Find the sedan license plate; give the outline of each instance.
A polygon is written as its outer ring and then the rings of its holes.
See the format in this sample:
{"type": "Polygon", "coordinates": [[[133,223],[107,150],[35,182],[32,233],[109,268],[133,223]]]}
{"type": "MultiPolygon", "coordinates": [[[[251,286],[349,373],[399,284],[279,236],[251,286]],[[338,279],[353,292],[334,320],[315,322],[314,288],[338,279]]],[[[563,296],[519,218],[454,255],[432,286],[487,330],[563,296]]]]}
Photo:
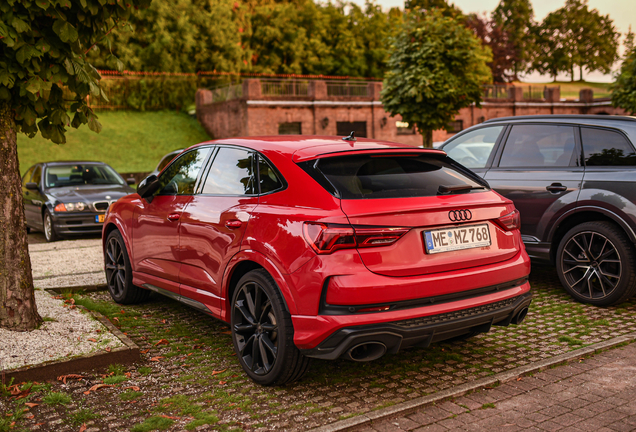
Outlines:
{"type": "Polygon", "coordinates": [[[95,215],[95,222],[98,223],[103,223],[105,219],[105,214],[95,215]]]}
{"type": "Polygon", "coordinates": [[[482,224],[480,225],[475,225],[427,231],[423,232],[424,239],[426,247],[426,253],[431,254],[466,249],[487,246],[491,246],[491,241],[488,224],[482,224]]]}

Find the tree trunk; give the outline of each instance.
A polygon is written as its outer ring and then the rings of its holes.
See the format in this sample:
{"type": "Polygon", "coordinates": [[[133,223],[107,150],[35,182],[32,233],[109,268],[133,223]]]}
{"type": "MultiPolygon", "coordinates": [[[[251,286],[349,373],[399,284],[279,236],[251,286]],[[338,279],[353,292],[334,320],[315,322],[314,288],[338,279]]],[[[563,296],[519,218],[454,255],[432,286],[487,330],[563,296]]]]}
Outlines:
{"type": "Polygon", "coordinates": [[[433,131],[431,130],[426,130],[424,131],[420,131],[422,135],[423,139],[423,148],[432,148],[433,146],[433,142],[432,135],[433,131]]]}
{"type": "Polygon", "coordinates": [[[580,70],[580,76],[579,81],[583,81],[583,66],[581,65],[579,66],[580,70]]]}
{"type": "Polygon", "coordinates": [[[14,120],[14,114],[7,102],[0,102],[0,182],[2,186],[0,190],[0,327],[18,331],[26,331],[35,329],[42,321],[37,311],[35,300],[31,266],[28,248],[22,192],[17,150],[16,127],[14,120]]]}

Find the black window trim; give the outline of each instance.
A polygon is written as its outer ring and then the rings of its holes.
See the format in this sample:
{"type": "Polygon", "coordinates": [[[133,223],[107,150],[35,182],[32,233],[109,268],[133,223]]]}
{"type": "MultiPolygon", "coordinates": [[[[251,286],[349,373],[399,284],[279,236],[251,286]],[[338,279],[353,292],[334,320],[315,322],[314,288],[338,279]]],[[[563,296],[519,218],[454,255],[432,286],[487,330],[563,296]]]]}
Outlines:
{"type": "MultiPolygon", "coordinates": [[[[530,170],[553,171],[561,171],[565,169],[582,168],[581,159],[578,164],[572,165],[576,162],[577,154],[580,154],[579,158],[582,158],[583,153],[580,133],[578,124],[574,123],[560,122],[524,122],[518,122],[508,123],[503,139],[499,143],[492,165],[490,169],[503,171],[518,170],[530,170]],[[575,147],[572,158],[567,166],[556,167],[552,166],[523,166],[501,167],[499,166],[503,152],[507,143],[510,132],[515,125],[556,126],[567,126],[573,128],[575,147]]],[[[493,126],[493,123],[488,124],[493,126]]]]}

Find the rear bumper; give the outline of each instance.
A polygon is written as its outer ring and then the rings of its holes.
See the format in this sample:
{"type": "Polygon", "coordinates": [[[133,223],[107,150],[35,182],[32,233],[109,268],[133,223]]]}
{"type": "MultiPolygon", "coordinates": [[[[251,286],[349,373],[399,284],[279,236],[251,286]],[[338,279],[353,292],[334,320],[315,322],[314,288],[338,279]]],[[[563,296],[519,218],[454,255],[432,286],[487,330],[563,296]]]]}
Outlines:
{"type": "MultiPolygon", "coordinates": [[[[327,321],[332,325],[341,324],[344,320],[349,323],[338,329],[314,348],[300,349],[304,356],[331,360],[339,357],[351,349],[361,344],[372,342],[384,344],[388,353],[395,353],[401,349],[413,346],[426,347],[432,343],[474,332],[487,332],[492,325],[509,325],[520,312],[529,307],[532,297],[528,281],[519,286],[496,294],[490,294],[466,300],[402,311],[399,319],[390,318],[387,322],[377,322],[379,316],[398,313],[388,312],[370,315],[376,319],[375,323],[363,324],[359,321],[369,320],[369,316],[317,316],[315,324],[319,321],[327,321]]],[[[294,325],[300,324],[299,320],[294,320],[294,325]]]]}

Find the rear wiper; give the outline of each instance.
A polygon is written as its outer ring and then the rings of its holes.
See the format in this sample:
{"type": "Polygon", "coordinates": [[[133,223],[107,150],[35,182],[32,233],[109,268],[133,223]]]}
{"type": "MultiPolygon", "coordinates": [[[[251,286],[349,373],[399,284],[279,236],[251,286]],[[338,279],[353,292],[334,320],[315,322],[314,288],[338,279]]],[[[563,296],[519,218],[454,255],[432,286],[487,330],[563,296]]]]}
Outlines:
{"type": "Polygon", "coordinates": [[[486,189],[482,186],[474,186],[463,184],[465,185],[440,185],[438,189],[438,194],[448,194],[454,192],[460,192],[473,190],[480,189],[486,189]]]}

